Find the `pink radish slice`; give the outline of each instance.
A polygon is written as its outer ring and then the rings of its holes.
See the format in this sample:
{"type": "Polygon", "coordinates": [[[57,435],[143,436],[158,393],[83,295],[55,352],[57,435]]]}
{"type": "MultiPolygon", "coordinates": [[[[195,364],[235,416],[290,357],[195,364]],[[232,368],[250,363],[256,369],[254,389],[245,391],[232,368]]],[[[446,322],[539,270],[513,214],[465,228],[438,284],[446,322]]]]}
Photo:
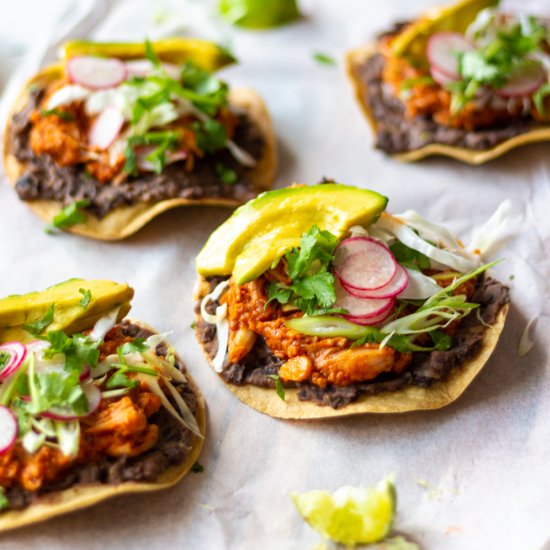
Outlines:
{"type": "Polygon", "coordinates": [[[4,380],[18,369],[25,359],[27,352],[26,346],[19,342],[9,342],[0,346],[0,351],[3,354],[8,354],[9,356],[4,366],[0,368],[0,381],[4,380]]]}
{"type": "Polygon", "coordinates": [[[521,67],[513,71],[506,84],[501,88],[496,91],[497,95],[504,97],[514,97],[531,95],[546,81],[547,75],[544,69],[540,65],[535,64],[525,67],[521,67]]]}
{"type": "Polygon", "coordinates": [[[387,310],[376,316],[366,318],[360,317],[351,317],[349,316],[345,318],[351,322],[362,325],[371,325],[369,326],[375,325],[381,323],[387,319],[391,315],[393,308],[393,303],[391,307],[387,309],[387,310]]]}
{"type": "Polygon", "coordinates": [[[344,289],[350,294],[358,298],[375,298],[379,299],[384,298],[392,298],[396,296],[405,289],[408,283],[408,275],[406,270],[399,265],[398,266],[395,275],[387,285],[378,289],[372,290],[360,290],[343,284],[344,289]]]}
{"type": "Polygon", "coordinates": [[[69,59],[67,63],[67,71],[71,82],[79,84],[92,89],[101,89],[115,87],[126,79],[127,71],[125,64],[120,60],[112,58],[105,58],[90,56],[81,56],[69,59]]]}
{"type": "Polygon", "coordinates": [[[457,53],[473,50],[474,46],[461,33],[444,31],[435,33],[429,38],[427,46],[427,57],[432,67],[436,70],[438,74],[445,75],[452,79],[456,79],[460,77],[458,58],[457,53]]]}
{"type": "Polygon", "coordinates": [[[367,299],[354,297],[346,291],[337,280],[335,284],[336,301],[333,307],[345,309],[348,312],[343,316],[347,319],[352,318],[356,319],[359,318],[365,320],[365,319],[377,316],[385,312],[391,308],[394,302],[394,298],[378,299],[367,299]]]}
{"type": "Polygon", "coordinates": [[[0,405],[0,455],[1,455],[7,452],[14,446],[18,433],[18,423],[16,417],[7,407],[0,405]]]}
{"type": "Polygon", "coordinates": [[[391,251],[383,244],[371,238],[359,236],[349,238],[341,242],[336,249],[333,265],[335,273],[345,286],[361,290],[372,290],[381,288],[387,285],[395,275],[398,265],[391,251]]]}
{"type": "Polygon", "coordinates": [[[124,123],[124,118],[119,108],[114,106],[108,106],[98,115],[91,127],[89,133],[88,138],[89,144],[102,150],[108,149],[118,136],[124,123]]]}
{"type": "Polygon", "coordinates": [[[435,68],[435,66],[431,66],[430,71],[431,75],[436,82],[442,86],[446,86],[448,84],[452,82],[456,82],[456,79],[451,77],[435,68]]]}
{"type": "Polygon", "coordinates": [[[82,383],[82,388],[88,400],[89,407],[87,412],[81,415],[76,415],[72,409],[56,408],[50,410],[42,413],[43,417],[55,420],[74,420],[87,417],[94,413],[100,405],[102,397],[100,388],[92,382],[91,381],[82,383]]]}
{"type": "MultiPolygon", "coordinates": [[[[146,158],[156,147],[141,147],[136,150],[137,163],[138,167],[141,171],[148,172],[154,171],[153,164],[146,158]]],[[[172,151],[167,151],[165,160],[167,165],[187,158],[187,152],[182,149],[172,151]]]]}
{"type": "Polygon", "coordinates": [[[85,365],[79,377],[80,381],[83,381],[89,378],[91,373],[91,369],[89,365],[85,365]]]}
{"type": "MultiPolygon", "coordinates": [[[[145,77],[151,73],[154,69],[153,65],[149,60],[143,59],[135,60],[127,61],[125,64],[127,72],[127,79],[136,76],[141,77],[145,77]]],[[[168,75],[171,78],[179,81],[181,77],[181,69],[176,65],[168,63],[162,63],[161,66],[168,75]]]]}

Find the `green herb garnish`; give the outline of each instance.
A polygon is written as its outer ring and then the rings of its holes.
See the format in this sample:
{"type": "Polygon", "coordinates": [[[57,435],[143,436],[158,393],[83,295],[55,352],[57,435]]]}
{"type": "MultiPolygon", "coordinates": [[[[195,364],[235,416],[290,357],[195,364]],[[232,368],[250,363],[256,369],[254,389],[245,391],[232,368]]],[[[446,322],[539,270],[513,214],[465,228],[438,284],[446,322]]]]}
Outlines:
{"type": "Polygon", "coordinates": [[[41,110],[40,112],[41,116],[45,117],[50,116],[56,116],[61,119],[68,122],[75,120],[75,118],[72,113],[58,109],[48,109],[46,110],[41,110]]]}
{"type": "Polygon", "coordinates": [[[74,225],[79,224],[85,221],[86,217],[85,213],[81,211],[90,205],[90,201],[85,199],[77,201],[63,208],[59,213],[54,216],[51,224],[49,224],[45,227],[45,231],[50,234],[55,233],[55,229],[65,229],[74,225]]]}
{"type": "Polygon", "coordinates": [[[197,461],[196,461],[191,468],[191,471],[194,473],[200,473],[204,472],[204,467],[197,461]]]}
{"type": "Polygon", "coordinates": [[[45,358],[50,359],[59,354],[64,354],[66,367],[69,370],[75,370],[80,374],[86,364],[92,368],[97,366],[99,358],[99,347],[102,341],[92,341],[87,336],[80,334],[75,334],[71,337],[59,330],[46,333],[42,338],[50,343],[50,347],[44,351],[45,358]]]}
{"type": "Polygon", "coordinates": [[[152,43],[147,39],[146,41],[145,39],[145,55],[148,60],[156,67],[158,67],[162,64],[159,58],[154,50],[152,43]]]}
{"type": "Polygon", "coordinates": [[[83,309],[87,309],[89,305],[92,298],[91,290],[87,289],[80,288],[78,293],[81,293],[83,297],[80,302],[80,305],[83,309]]]}
{"type": "Polygon", "coordinates": [[[0,489],[0,510],[5,510],[10,508],[10,504],[8,499],[5,493],[5,491],[1,486],[0,489]]]}
{"type": "Polygon", "coordinates": [[[283,384],[280,379],[279,375],[267,375],[267,377],[275,381],[275,389],[277,394],[279,398],[285,401],[285,390],[283,384]]]}
{"type": "Polygon", "coordinates": [[[336,64],[336,60],[332,57],[326,54],[320,52],[316,52],[314,53],[313,54],[313,59],[319,63],[324,65],[335,66],[336,64]]]}
{"type": "Polygon", "coordinates": [[[139,381],[129,379],[126,373],[119,370],[109,378],[106,385],[108,389],[119,388],[119,387],[128,388],[134,388],[139,385],[139,381]]]}
{"type": "Polygon", "coordinates": [[[420,271],[429,269],[431,265],[430,260],[426,255],[407,246],[400,241],[397,241],[389,247],[398,263],[403,267],[420,271]]]}
{"type": "Polygon", "coordinates": [[[207,153],[213,153],[226,147],[228,138],[226,129],[221,123],[213,119],[208,119],[203,121],[197,121],[192,124],[192,127],[196,135],[197,143],[201,150],[207,153]]]}
{"type": "Polygon", "coordinates": [[[155,149],[144,158],[151,163],[153,168],[156,173],[161,173],[164,168],[166,161],[166,154],[168,150],[174,150],[177,146],[181,134],[177,131],[152,131],[140,136],[133,136],[128,139],[125,151],[125,162],[124,171],[133,176],[138,175],[138,169],[137,158],[134,147],[141,146],[156,145],[155,149]]]}
{"type": "Polygon", "coordinates": [[[233,169],[229,168],[222,163],[218,161],[215,165],[215,172],[216,174],[222,182],[222,183],[230,185],[236,183],[237,179],[237,174],[233,169]]]}
{"type": "Polygon", "coordinates": [[[331,308],[336,300],[334,285],[335,281],[334,276],[328,270],[330,263],[333,259],[334,251],[338,243],[337,237],[327,231],[321,230],[315,225],[301,236],[300,246],[289,251],[284,256],[292,283],[288,285],[272,282],[268,288],[268,302],[275,300],[282,304],[292,303],[309,315],[320,314],[337,311],[331,308]]]}
{"type": "Polygon", "coordinates": [[[54,304],[50,304],[44,316],[40,320],[30,323],[23,324],[22,328],[28,332],[36,336],[40,334],[47,327],[53,322],[54,318],[54,304]]]}

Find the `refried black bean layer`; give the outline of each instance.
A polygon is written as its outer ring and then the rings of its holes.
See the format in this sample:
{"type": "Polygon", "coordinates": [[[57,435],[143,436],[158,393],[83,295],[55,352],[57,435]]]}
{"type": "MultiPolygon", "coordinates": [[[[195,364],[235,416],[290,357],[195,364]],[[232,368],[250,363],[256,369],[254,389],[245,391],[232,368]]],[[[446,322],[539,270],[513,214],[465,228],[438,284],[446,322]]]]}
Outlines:
{"type": "MultiPolygon", "coordinates": [[[[126,482],[152,482],[170,466],[183,463],[192,449],[193,434],[163,408],[149,418],[150,422],[159,426],[159,440],[152,449],[136,457],[104,457],[99,461],[75,466],[70,470],[63,472],[63,478],[54,483],[43,487],[39,492],[29,492],[20,487],[14,487],[6,491],[11,510],[23,509],[45,496],[74,486],[103,484],[116,485],[126,482]]],[[[189,384],[174,384],[177,389],[194,415],[197,409],[197,397],[189,384]]],[[[153,332],[125,320],[122,324],[124,334],[134,338],[148,338],[153,332]]],[[[167,350],[164,344],[160,344],[156,350],[159,355],[165,355],[167,350]]],[[[176,367],[185,372],[183,365],[176,360],[176,367]]]]}
{"type": "MultiPolygon", "coordinates": [[[[36,155],[29,145],[29,134],[31,129],[30,114],[39,105],[43,95],[43,90],[35,90],[30,93],[28,105],[12,117],[11,136],[12,151],[17,160],[26,164],[26,172],[16,183],[15,189],[22,200],[29,201],[42,199],[59,201],[65,205],[81,200],[88,200],[91,204],[85,209],[100,219],[118,207],[140,203],[156,203],[166,199],[179,198],[199,200],[205,198],[219,198],[232,199],[244,202],[255,196],[254,188],[248,176],[249,169],[239,164],[227,150],[197,158],[192,172],[186,172],[182,161],[168,165],[161,174],[142,174],[119,184],[101,183],[87,173],[83,165],[59,166],[47,155],[36,155]],[[224,184],[216,172],[216,165],[220,164],[238,174],[235,184],[224,184]]],[[[234,141],[256,159],[260,159],[266,145],[258,127],[248,118],[245,112],[235,111],[239,118],[234,141]]]]}
{"type": "MultiPolygon", "coordinates": [[[[325,388],[320,388],[310,383],[285,383],[285,387],[298,388],[298,399],[305,401],[311,401],[319,405],[326,405],[337,409],[355,401],[361,396],[366,396],[388,391],[396,391],[410,384],[428,388],[434,382],[445,379],[452,369],[459,366],[476,355],[480,349],[487,324],[493,324],[501,308],[509,302],[509,288],[493,279],[480,277],[472,302],[480,304],[479,314],[471,314],[462,321],[454,337],[454,345],[447,351],[434,351],[427,353],[413,352],[413,362],[403,374],[384,373],[372,381],[342,386],[329,385],[325,388]]],[[[267,347],[263,339],[259,337],[252,349],[241,362],[226,365],[220,375],[228,383],[239,385],[252,384],[257,386],[275,388],[275,381],[268,376],[277,374],[283,361],[274,356],[267,347]]],[[[200,319],[197,323],[197,335],[211,359],[217,351],[216,327],[200,319]]],[[[212,289],[220,282],[221,278],[208,279],[212,289]]],[[[215,305],[209,304],[214,310],[215,305]]]]}
{"type": "Polygon", "coordinates": [[[427,145],[436,143],[476,150],[488,150],[513,137],[544,125],[529,117],[519,119],[513,123],[492,128],[472,131],[440,125],[427,116],[418,116],[412,119],[407,116],[404,103],[394,95],[389,85],[382,80],[384,60],[381,54],[375,54],[360,64],[355,65],[352,70],[355,78],[365,85],[361,101],[370,108],[377,125],[376,147],[390,154],[394,154],[417,150],[427,145]]]}

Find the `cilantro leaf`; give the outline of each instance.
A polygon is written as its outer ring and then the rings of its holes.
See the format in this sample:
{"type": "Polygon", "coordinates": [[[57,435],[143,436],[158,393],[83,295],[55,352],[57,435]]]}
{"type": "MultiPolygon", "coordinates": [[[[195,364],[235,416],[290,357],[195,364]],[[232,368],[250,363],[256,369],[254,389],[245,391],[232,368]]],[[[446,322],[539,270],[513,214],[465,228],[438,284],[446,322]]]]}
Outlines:
{"type": "Polygon", "coordinates": [[[127,375],[123,371],[119,370],[109,378],[106,385],[108,389],[119,388],[119,387],[130,388],[134,388],[139,385],[139,381],[129,379],[127,375]]]}
{"type": "Polygon", "coordinates": [[[197,461],[196,461],[191,468],[191,471],[194,473],[201,473],[204,471],[204,467],[197,461]]]}
{"type": "Polygon", "coordinates": [[[97,366],[99,358],[99,348],[101,341],[94,342],[88,339],[88,337],[81,334],[76,334],[71,337],[67,336],[63,331],[50,331],[42,338],[50,343],[50,347],[44,351],[45,358],[52,358],[59,354],[65,354],[65,362],[67,369],[81,373],[85,365],[92,367],[97,366]]]}
{"type": "Polygon", "coordinates": [[[314,60],[321,64],[326,65],[335,66],[336,64],[336,60],[332,57],[326,54],[319,52],[314,52],[313,55],[314,60]]]}
{"type": "Polygon", "coordinates": [[[453,344],[453,340],[451,336],[439,330],[434,330],[429,333],[432,339],[434,346],[436,350],[446,351],[450,349],[453,344]]]}
{"type": "Polygon", "coordinates": [[[236,183],[237,179],[237,175],[235,171],[227,167],[222,163],[218,161],[215,165],[215,172],[216,174],[222,182],[222,183],[230,185],[236,183]]]}
{"type": "Polygon", "coordinates": [[[285,401],[286,394],[285,396],[285,390],[280,378],[279,375],[267,375],[267,377],[273,380],[274,380],[275,384],[276,394],[277,392],[278,397],[284,401],[285,401]]]}
{"type": "Polygon", "coordinates": [[[139,136],[133,136],[128,139],[125,151],[125,159],[124,171],[130,175],[134,176],[138,174],[138,170],[137,157],[135,151],[135,147],[140,146],[156,145],[157,147],[145,158],[153,164],[153,168],[156,173],[161,173],[165,165],[167,151],[175,149],[181,136],[179,131],[153,131],[139,136]]]}
{"type": "Polygon", "coordinates": [[[154,50],[153,46],[150,40],[146,39],[148,40],[145,40],[145,55],[148,60],[156,67],[158,67],[162,64],[159,58],[154,50]]]}
{"type": "Polygon", "coordinates": [[[400,241],[398,241],[390,246],[390,249],[398,263],[404,267],[415,270],[424,270],[429,269],[431,265],[430,260],[426,255],[409,247],[400,241]]]}
{"type": "Polygon", "coordinates": [[[36,336],[40,334],[47,327],[53,322],[54,318],[54,310],[55,304],[50,304],[44,316],[40,320],[30,323],[23,324],[22,328],[28,332],[36,336]]]}
{"type": "Polygon", "coordinates": [[[85,309],[87,309],[89,305],[92,298],[91,290],[87,289],[80,288],[78,293],[81,293],[83,297],[80,302],[80,306],[85,309]]]}
{"type": "Polygon", "coordinates": [[[315,225],[301,236],[299,247],[292,249],[285,254],[285,258],[289,275],[293,282],[289,285],[272,281],[268,288],[268,303],[273,300],[277,300],[280,304],[292,303],[309,315],[327,313],[336,300],[334,285],[335,281],[334,277],[328,270],[333,254],[339,240],[328,231],[321,230],[315,225]]]}
{"type": "Polygon", "coordinates": [[[225,147],[228,139],[227,131],[221,123],[212,119],[207,119],[200,122],[196,121],[191,125],[196,135],[197,143],[200,149],[206,153],[213,153],[225,147]]]}
{"type": "Polygon", "coordinates": [[[123,355],[135,352],[141,352],[145,351],[149,349],[149,345],[147,344],[145,339],[141,338],[134,338],[133,342],[127,342],[123,344],[123,345],[119,347],[120,353],[123,355]]]}
{"type": "Polygon", "coordinates": [[[58,214],[54,215],[52,222],[45,227],[45,231],[50,234],[54,233],[56,229],[65,229],[74,225],[84,222],[86,218],[86,216],[82,210],[90,205],[90,201],[85,199],[77,201],[63,208],[58,214]]]}
{"type": "Polygon", "coordinates": [[[50,116],[56,116],[61,119],[65,121],[69,122],[74,120],[74,116],[69,112],[60,110],[61,109],[47,109],[45,110],[41,110],[40,112],[41,116],[45,117],[50,116]]]}
{"type": "Polygon", "coordinates": [[[0,510],[5,510],[10,508],[10,503],[5,493],[5,492],[4,488],[0,487],[0,510]]]}
{"type": "Polygon", "coordinates": [[[539,88],[535,93],[533,97],[533,100],[536,108],[542,117],[546,118],[547,114],[545,103],[546,98],[550,95],[550,83],[546,83],[539,88]]]}

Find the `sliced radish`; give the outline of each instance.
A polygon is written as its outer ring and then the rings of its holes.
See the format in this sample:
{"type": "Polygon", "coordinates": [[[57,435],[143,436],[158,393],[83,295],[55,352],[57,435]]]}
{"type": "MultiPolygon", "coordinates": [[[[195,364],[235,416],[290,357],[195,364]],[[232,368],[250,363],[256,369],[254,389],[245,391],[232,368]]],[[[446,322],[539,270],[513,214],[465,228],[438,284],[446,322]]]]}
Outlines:
{"type": "Polygon", "coordinates": [[[398,265],[392,253],[384,244],[369,237],[358,236],[349,238],[341,242],[336,249],[333,265],[335,273],[344,286],[362,290],[373,290],[381,288],[389,284],[396,272],[398,265]]]}
{"type": "Polygon", "coordinates": [[[347,321],[348,320],[357,324],[364,325],[370,325],[370,326],[379,324],[386,320],[391,314],[393,309],[393,305],[385,311],[378,315],[371,317],[366,318],[360,317],[347,317],[347,321]]]}
{"type": "Polygon", "coordinates": [[[365,298],[358,298],[348,293],[336,279],[335,285],[336,301],[333,307],[345,309],[348,312],[343,316],[349,320],[353,319],[355,320],[360,319],[364,320],[378,316],[390,309],[394,303],[394,298],[375,299],[365,298]]]}
{"type": "MultiPolygon", "coordinates": [[[[154,165],[146,158],[156,147],[152,147],[146,146],[136,149],[137,165],[140,170],[146,172],[150,172],[154,171],[154,165]]],[[[168,165],[187,158],[187,152],[183,149],[179,149],[174,151],[167,151],[165,155],[165,164],[168,165]]]]}
{"type": "Polygon", "coordinates": [[[67,70],[70,80],[75,83],[94,89],[99,89],[110,88],[116,86],[126,79],[127,71],[125,64],[120,60],[112,58],[105,58],[90,56],[82,56],[69,59],[67,63],[67,70]]]}
{"type": "MultiPolygon", "coordinates": [[[[154,66],[152,62],[146,59],[135,60],[127,61],[125,64],[127,72],[127,79],[136,76],[141,77],[145,77],[151,73],[154,69],[154,66]]],[[[181,69],[176,65],[168,63],[162,63],[161,66],[163,70],[167,73],[169,77],[175,80],[180,80],[181,76],[181,69]]]]}
{"type": "Polygon", "coordinates": [[[18,433],[18,422],[11,410],[4,406],[0,405],[0,455],[1,455],[7,452],[14,446],[18,433]]]}
{"type": "Polygon", "coordinates": [[[533,64],[524,67],[520,67],[512,71],[511,75],[506,84],[501,88],[496,91],[497,95],[504,97],[514,97],[532,95],[547,79],[547,75],[543,67],[537,64],[533,64]]]}
{"type": "Polygon", "coordinates": [[[114,106],[109,106],[102,111],[97,117],[91,127],[88,136],[88,140],[91,146],[96,147],[101,150],[107,150],[116,139],[120,132],[124,123],[124,118],[119,108],[114,106]]]}
{"type": "Polygon", "coordinates": [[[372,290],[360,290],[343,284],[344,289],[350,294],[358,298],[375,298],[379,299],[384,298],[392,298],[396,296],[406,288],[408,283],[408,272],[398,264],[395,275],[387,285],[378,289],[372,290]]]}
{"type": "Polygon", "coordinates": [[[427,56],[431,66],[436,70],[436,74],[441,75],[445,75],[449,78],[456,79],[460,77],[458,58],[457,53],[474,50],[474,46],[468,40],[464,35],[457,32],[451,32],[444,31],[435,33],[429,38],[427,46],[427,56]]]}
{"type": "Polygon", "coordinates": [[[82,388],[88,400],[88,411],[81,415],[77,415],[71,407],[63,408],[59,407],[40,413],[43,417],[55,420],[75,420],[89,416],[95,412],[101,403],[102,396],[100,388],[91,381],[82,383],[82,388]]]}
{"type": "Polygon", "coordinates": [[[437,69],[435,66],[431,66],[430,71],[431,75],[436,82],[442,86],[446,86],[448,84],[452,82],[456,82],[456,78],[451,77],[437,69]]]}
{"type": "Polygon", "coordinates": [[[84,365],[84,367],[79,377],[80,381],[83,381],[89,378],[91,373],[91,369],[89,365],[84,365]]]}
{"type": "Polygon", "coordinates": [[[0,381],[4,380],[18,369],[25,359],[27,352],[26,346],[19,342],[9,342],[0,346],[0,352],[9,356],[6,361],[6,362],[0,369],[0,381]]]}

